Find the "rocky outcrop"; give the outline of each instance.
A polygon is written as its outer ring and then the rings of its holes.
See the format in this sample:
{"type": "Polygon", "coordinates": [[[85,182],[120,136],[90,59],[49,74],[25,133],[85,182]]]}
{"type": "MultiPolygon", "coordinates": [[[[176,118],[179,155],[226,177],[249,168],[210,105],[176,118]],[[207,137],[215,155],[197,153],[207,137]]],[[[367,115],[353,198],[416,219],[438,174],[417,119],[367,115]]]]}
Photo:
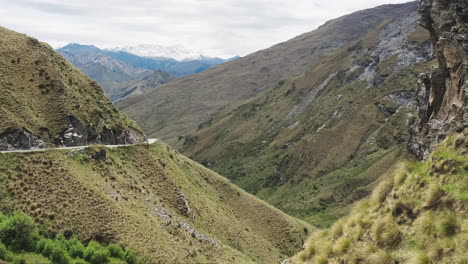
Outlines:
{"type": "Polygon", "coordinates": [[[139,142],[140,140],[137,136],[128,131],[118,127],[111,127],[113,128],[106,127],[102,128],[99,132],[92,124],[86,126],[82,124],[79,119],[73,116],[69,116],[70,122],[68,127],[55,141],[56,145],[71,146],[79,146],[86,145],[92,143],[102,144],[106,145],[127,144],[134,144],[139,142]]]}
{"type": "Polygon", "coordinates": [[[28,131],[23,129],[24,130],[15,130],[17,129],[6,132],[0,136],[0,150],[6,150],[25,149],[40,148],[45,146],[44,142],[36,136],[35,136],[28,131]]]}
{"type": "Polygon", "coordinates": [[[417,92],[418,114],[410,125],[411,139],[409,145],[410,152],[415,156],[424,160],[433,150],[436,144],[445,138],[452,132],[461,131],[467,127],[468,121],[468,2],[464,0],[421,0],[419,8],[422,17],[421,24],[430,31],[436,54],[439,64],[439,68],[434,69],[430,72],[421,75],[417,92]]]}

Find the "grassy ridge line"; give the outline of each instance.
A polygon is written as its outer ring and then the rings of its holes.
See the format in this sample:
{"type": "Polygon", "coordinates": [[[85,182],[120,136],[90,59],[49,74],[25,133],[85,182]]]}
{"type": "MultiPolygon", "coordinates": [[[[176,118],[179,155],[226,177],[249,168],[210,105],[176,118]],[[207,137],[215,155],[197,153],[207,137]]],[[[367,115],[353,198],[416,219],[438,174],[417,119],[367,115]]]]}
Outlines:
{"type": "Polygon", "coordinates": [[[301,246],[303,240],[313,228],[302,222],[289,216],[234,186],[226,179],[181,155],[162,142],[149,145],[140,145],[112,148],[95,146],[82,150],[49,150],[38,153],[16,153],[0,154],[0,177],[5,183],[0,190],[1,208],[22,210],[30,215],[46,230],[54,232],[74,231],[82,240],[95,239],[105,242],[115,242],[134,249],[155,263],[274,263],[293,255],[301,246]]]}

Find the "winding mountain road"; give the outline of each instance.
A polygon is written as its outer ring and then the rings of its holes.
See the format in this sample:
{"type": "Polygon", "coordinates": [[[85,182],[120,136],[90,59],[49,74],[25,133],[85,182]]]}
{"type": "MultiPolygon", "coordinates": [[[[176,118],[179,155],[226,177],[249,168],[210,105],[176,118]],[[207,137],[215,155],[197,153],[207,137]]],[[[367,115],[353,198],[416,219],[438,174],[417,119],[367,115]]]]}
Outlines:
{"type": "MultiPolygon", "coordinates": [[[[41,152],[49,150],[77,150],[86,149],[95,145],[86,145],[84,146],[65,147],[47,148],[26,149],[18,150],[16,150],[0,151],[0,153],[22,153],[37,152],[41,152]]],[[[113,148],[131,146],[135,145],[150,144],[154,144],[154,143],[159,141],[160,140],[155,138],[153,139],[149,139],[142,143],[131,144],[117,145],[104,145],[104,147],[109,148],[113,148]]]]}

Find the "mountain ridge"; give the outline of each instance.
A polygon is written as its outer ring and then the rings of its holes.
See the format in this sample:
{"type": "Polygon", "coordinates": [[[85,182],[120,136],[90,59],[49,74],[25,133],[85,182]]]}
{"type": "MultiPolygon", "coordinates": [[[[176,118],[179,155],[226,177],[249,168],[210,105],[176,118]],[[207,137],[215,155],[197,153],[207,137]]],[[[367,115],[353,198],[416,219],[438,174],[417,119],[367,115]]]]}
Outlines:
{"type": "Polygon", "coordinates": [[[308,221],[320,227],[331,223],[339,217],[347,213],[350,205],[368,194],[379,180],[382,171],[387,170],[407,155],[405,144],[410,137],[406,124],[416,105],[413,91],[419,75],[432,65],[432,50],[428,32],[418,26],[419,15],[414,4],[412,10],[384,21],[365,36],[322,58],[317,64],[312,66],[301,76],[288,78],[275,87],[236,107],[227,107],[216,112],[212,119],[200,125],[197,131],[183,137],[181,152],[227,177],[243,188],[290,214],[308,221]]]}
{"type": "Polygon", "coordinates": [[[196,130],[199,125],[210,119],[217,110],[228,105],[234,108],[246,100],[254,97],[261,92],[274,87],[284,79],[303,74],[307,68],[319,61],[321,57],[364,35],[371,29],[387,19],[417,8],[415,2],[397,5],[383,6],[354,13],[331,21],[314,31],[301,35],[286,42],[278,44],[268,49],[262,50],[236,60],[220,65],[200,74],[183,78],[162,86],[143,95],[128,98],[118,103],[118,107],[138,122],[149,135],[161,138],[178,147],[178,138],[196,130]]]}

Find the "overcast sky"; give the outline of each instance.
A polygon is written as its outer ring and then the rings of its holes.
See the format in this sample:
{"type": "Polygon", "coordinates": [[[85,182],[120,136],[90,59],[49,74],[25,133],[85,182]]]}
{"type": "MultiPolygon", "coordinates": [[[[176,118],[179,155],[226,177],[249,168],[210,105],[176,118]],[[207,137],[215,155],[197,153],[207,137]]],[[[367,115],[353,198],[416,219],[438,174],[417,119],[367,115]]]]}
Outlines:
{"type": "Polygon", "coordinates": [[[0,0],[0,26],[30,35],[55,47],[62,46],[71,42],[85,44],[93,44],[101,48],[140,44],[181,45],[209,56],[231,57],[237,54],[242,56],[287,40],[303,33],[311,31],[328,20],[356,11],[377,6],[383,4],[408,2],[410,0],[0,0]]]}

